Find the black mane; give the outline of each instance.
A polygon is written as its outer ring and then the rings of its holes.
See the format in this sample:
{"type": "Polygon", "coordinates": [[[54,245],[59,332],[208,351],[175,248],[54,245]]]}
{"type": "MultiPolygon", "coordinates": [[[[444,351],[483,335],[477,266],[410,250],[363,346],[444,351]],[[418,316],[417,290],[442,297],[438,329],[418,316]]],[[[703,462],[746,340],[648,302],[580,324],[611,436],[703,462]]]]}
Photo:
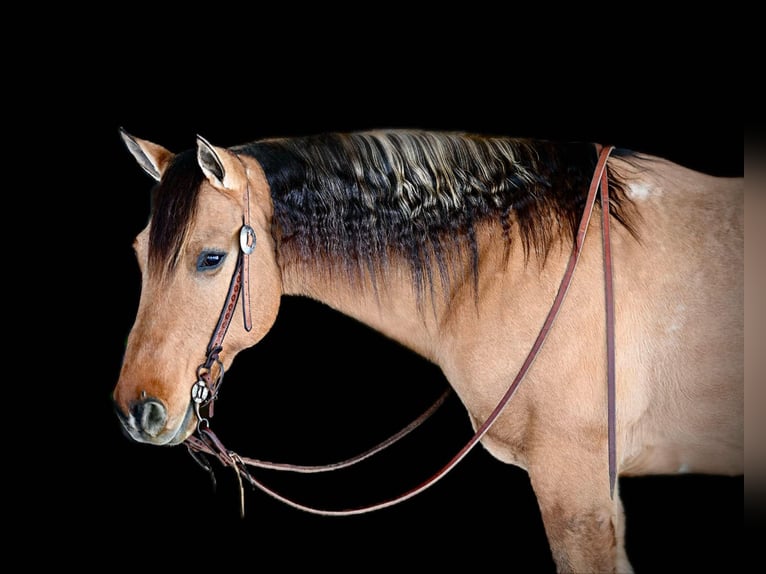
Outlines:
{"type": "MultiPolygon", "coordinates": [[[[525,252],[545,256],[555,241],[568,236],[573,242],[597,160],[596,147],[587,143],[560,143],[448,133],[396,130],[349,134],[327,134],[300,138],[260,141],[236,149],[252,156],[261,164],[270,185],[274,206],[274,229],[283,261],[314,266],[323,265],[328,273],[343,271],[348,279],[358,278],[366,270],[375,282],[393,254],[408,260],[418,292],[433,285],[432,270],[437,270],[441,281],[447,285],[457,262],[468,256],[477,278],[478,268],[477,224],[493,220],[499,224],[506,245],[510,245],[512,224],[517,226],[525,252]]],[[[622,186],[613,176],[610,181],[612,212],[619,222],[629,226],[625,213],[625,194],[622,186]]],[[[618,150],[614,155],[631,155],[626,150],[618,150]]]]}

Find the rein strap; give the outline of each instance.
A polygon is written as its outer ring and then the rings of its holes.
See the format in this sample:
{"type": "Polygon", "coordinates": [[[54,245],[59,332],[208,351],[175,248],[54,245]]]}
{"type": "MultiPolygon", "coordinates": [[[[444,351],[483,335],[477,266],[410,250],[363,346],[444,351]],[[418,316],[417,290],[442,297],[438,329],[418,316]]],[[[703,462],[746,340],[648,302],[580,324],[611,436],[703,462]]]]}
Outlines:
{"type": "MultiPolygon", "coordinates": [[[[572,252],[556,296],[540,331],[518,373],[493,411],[463,448],[441,469],[422,483],[397,497],[366,506],[343,510],[330,510],[314,508],[294,501],[279,494],[255,479],[247,470],[248,466],[304,473],[322,472],[347,467],[367,458],[389,446],[416,428],[442,404],[452,389],[445,391],[435,404],[397,434],[361,454],[341,462],[326,465],[306,466],[268,462],[242,457],[226,449],[210,427],[207,419],[200,415],[199,408],[200,404],[209,404],[212,417],[212,402],[215,398],[223,376],[223,367],[218,358],[222,343],[241,290],[243,280],[247,284],[247,257],[252,250],[246,251],[246,245],[254,247],[256,235],[252,234],[252,243],[242,243],[242,238],[249,228],[246,214],[241,236],[242,250],[232,280],[227,300],[209,346],[207,362],[198,368],[198,381],[194,385],[192,393],[197,409],[199,437],[191,436],[184,443],[197,461],[197,452],[215,456],[223,466],[234,468],[241,486],[242,478],[265,493],[295,508],[315,514],[330,516],[345,516],[365,513],[388,507],[413,497],[434,484],[458,464],[489,430],[504,409],[532,365],[547,337],[568,291],[574,271],[580,257],[599,189],[601,193],[602,236],[605,282],[607,357],[607,415],[609,490],[613,499],[617,475],[616,442],[614,312],[609,217],[610,207],[606,163],[614,146],[604,147],[598,145],[597,149],[599,154],[572,252]],[[216,361],[219,365],[219,377],[211,384],[209,378],[211,368],[216,361]],[[199,401],[196,393],[200,388],[208,393],[199,401]]],[[[249,315],[249,290],[246,286],[243,303],[247,327],[249,315]]],[[[246,192],[245,213],[249,213],[249,184],[246,192]]],[[[244,514],[244,503],[242,498],[242,514],[244,514]]]]}

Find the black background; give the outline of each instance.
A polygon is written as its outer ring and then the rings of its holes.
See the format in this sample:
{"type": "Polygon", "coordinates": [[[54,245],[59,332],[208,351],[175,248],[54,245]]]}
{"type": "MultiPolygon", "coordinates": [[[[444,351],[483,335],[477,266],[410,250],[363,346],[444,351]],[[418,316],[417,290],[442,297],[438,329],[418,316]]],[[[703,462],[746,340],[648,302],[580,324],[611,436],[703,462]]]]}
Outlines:
{"type": "MultiPolygon", "coordinates": [[[[125,340],[138,306],[140,278],[130,244],[147,220],[151,182],[126,151],[118,135],[119,127],[177,152],[192,147],[197,133],[216,145],[229,146],[264,137],[388,127],[410,127],[599,142],[659,155],[717,176],[743,176],[740,93],[729,85],[727,58],[734,49],[705,37],[684,50],[669,41],[659,46],[615,45],[608,60],[598,57],[599,49],[555,48],[552,56],[522,40],[491,43],[479,33],[457,40],[412,46],[405,31],[390,32],[400,40],[398,52],[370,51],[371,38],[315,35],[293,53],[277,42],[255,41],[247,50],[207,44],[190,32],[178,49],[153,50],[151,34],[123,37],[122,52],[72,75],[89,88],[78,94],[76,109],[61,104],[69,87],[59,83],[60,98],[47,128],[64,139],[79,192],[66,206],[81,223],[60,255],[64,269],[90,261],[72,302],[84,310],[62,320],[61,349],[86,364],[77,368],[78,401],[69,401],[57,473],[42,473],[46,498],[30,502],[33,511],[55,526],[52,537],[68,541],[58,559],[87,564],[96,539],[101,561],[138,567],[210,556],[220,565],[270,571],[308,566],[354,572],[384,565],[404,570],[469,565],[472,571],[492,565],[515,571],[554,571],[545,535],[526,474],[476,448],[446,477],[424,493],[400,505],[371,514],[345,518],[318,517],[295,510],[245,486],[245,519],[239,518],[239,488],[232,471],[214,465],[218,488],[182,447],[164,448],[134,444],[122,435],[109,396],[116,383],[125,340]],[[71,335],[74,326],[88,334],[86,340],[71,335]]],[[[276,325],[262,343],[239,356],[225,378],[213,426],[229,447],[249,457],[316,465],[346,458],[394,433],[432,403],[447,384],[438,369],[361,325],[312,301],[285,297],[276,325]]],[[[739,511],[744,486],[741,478],[685,476],[624,479],[619,483],[627,515],[627,550],[637,572],[737,569],[744,548],[739,511]]],[[[324,475],[288,475],[256,470],[256,476],[285,495],[326,508],[345,508],[386,499],[421,482],[444,464],[472,435],[463,408],[453,396],[429,422],[400,444],[357,468],[324,475]]],[[[98,35],[109,47],[118,42],[105,31],[98,35]]]]}

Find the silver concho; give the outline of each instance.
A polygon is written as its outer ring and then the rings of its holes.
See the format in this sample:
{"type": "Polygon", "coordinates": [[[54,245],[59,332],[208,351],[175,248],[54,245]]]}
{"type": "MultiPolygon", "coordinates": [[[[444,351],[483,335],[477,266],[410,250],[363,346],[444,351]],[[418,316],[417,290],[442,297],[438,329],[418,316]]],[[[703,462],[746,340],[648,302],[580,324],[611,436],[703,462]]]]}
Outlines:
{"type": "Polygon", "coordinates": [[[244,224],[240,231],[240,246],[242,251],[246,256],[253,252],[256,242],[256,236],[254,231],[251,226],[244,224]]]}
{"type": "Polygon", "coordinates": [[[192,387],[191,392],[192,398],[195,403],[200,404],[206,401],[209,397],[210,393],[209,389],[203,380],[199,379],[192,387]]]}

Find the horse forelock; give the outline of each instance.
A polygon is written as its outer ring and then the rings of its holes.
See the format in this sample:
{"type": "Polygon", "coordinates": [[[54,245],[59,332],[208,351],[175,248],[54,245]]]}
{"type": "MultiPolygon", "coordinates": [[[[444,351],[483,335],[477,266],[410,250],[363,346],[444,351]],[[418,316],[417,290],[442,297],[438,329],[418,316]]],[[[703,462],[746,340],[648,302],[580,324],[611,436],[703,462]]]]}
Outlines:
{"type": "MultiPolygon", "coordinates": [[[[568,238],[573,242],[597,159],[595,147],[587,143],[559,143],[454,133],[390,130],[346,134],[338,133],[287,139],[263,140],[238,148],[259,160],[270,186],[274,207],[274,228],[282,259],[316,267],[318,261],[331,271],[341,268],[352,280],[368,270],[373,281],[393,253],[409,261],[417,289],[433,288],[434,270],[442,283],[449,283],[454,263],[468,256],[476,275],[478,267],[477,225],[497,221],[509,246],[515,225],[526,255],[535,253],[543,258],[555,242],[568,238]]],[[[629,219],[626,215],[624,187],[612,173],[610,181],[612,214],[632,231],[629,219]]],[[[618,150],[617,155],[631,155],[627,150],[618,150]]]]}
{"type": "Polygon", "coordinates": [[[204,176],[198,165],[195,151],[185,151],[175,156],[152,193],[152,201],[149,240],[149,271],[161,277],[165,276],[174,269],[179,259],[183,246],[187,240],[191,222],[195,217],[199,191],[204,176]]]}

